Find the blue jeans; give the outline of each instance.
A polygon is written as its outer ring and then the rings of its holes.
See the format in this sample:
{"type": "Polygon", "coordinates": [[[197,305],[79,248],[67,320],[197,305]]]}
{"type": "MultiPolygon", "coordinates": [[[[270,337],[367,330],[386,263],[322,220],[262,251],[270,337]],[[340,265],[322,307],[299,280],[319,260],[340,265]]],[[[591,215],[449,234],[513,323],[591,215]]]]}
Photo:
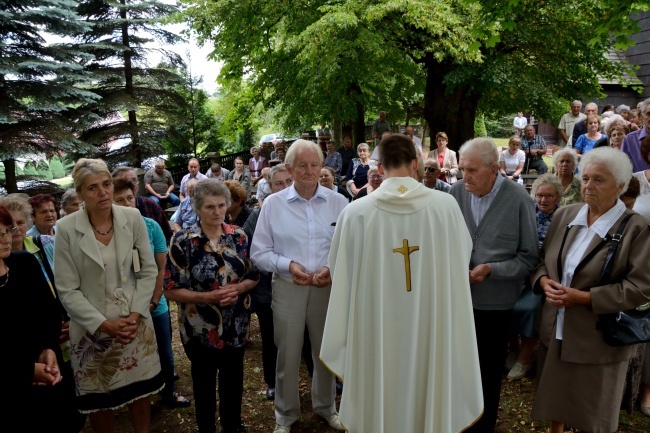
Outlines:
{"type": "Polygon", "coordinates": [[[174,357],[172,349],[172,340],[170,315],[168,311],[152,318],[155,331],[161,365],[161,369],[165,386],[160,392],[161,398],[172,400],[175,389],[174,370],[174,357]]]}
{"type": "Polygon", "coordinates": [[[159,199],[155,196],[149,194],[149,198],[156,202],[158,204],[165,203],[163,202],[168,202],[173,206],[177,206],[180,204],[180,200],[175,194],[171,193],[170,193],[168,197],[164,199],[159,199]]]}

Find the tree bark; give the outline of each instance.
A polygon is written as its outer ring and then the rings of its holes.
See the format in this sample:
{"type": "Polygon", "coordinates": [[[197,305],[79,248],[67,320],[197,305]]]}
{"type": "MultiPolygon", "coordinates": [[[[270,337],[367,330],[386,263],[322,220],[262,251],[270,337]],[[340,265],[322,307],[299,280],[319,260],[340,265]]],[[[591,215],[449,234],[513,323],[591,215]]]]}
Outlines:
{"type": "Polygon", "coordinates": [[[16,174],[16,161],[13,159],[10,159],[2,161],[5,169],[5,187],[8,193],[18,193],[16,174]]]}
{"type": "Polygon", "coordinates": [[[425,102],[424,115],[430,129],[430,136],[434,137],[439,132],[445,132],[449,139],[448,147],[453,150],[458,150],[462,144],[474,137],[474,122],[480,97],[470,86],[459,87],[449,91],[443,80],[449,73],[453,73],[453,64],[449,62],[439,62],[434,59],[432,54],[428,54],[425,60],[425,67],[427,71],[426,85],[424,98],[425,102]]]}
{"type": "MultiPolygon", "coordinates": [[[[132,57],[130,47],[129,26],[127,20],[127,12],[125,8],[120,9],[120,16],[123,20],[122,27],[122,43],[126,48],[124,52],[125,91],[131,98],[134,103],[135,99],[133,80],[132,57]]],[[[131,148],[134,153],[135,159],[134,163],[135,167],[140,168],[144,158],[140,148],[139,139],[137,117],[135,111],[128,111],[128,119],[131,138],[131,148]]],[[[121,5],[126,5],[126,0],[121,0],[121,5]]]]}
{"type": "Polygon", "coordinates": [[[356,113],[356,117],[351,120],[352,143],[355,148],[360,143],[365,143],[366,138],[365,135],[365,112],[364,105],[362,102],[362,91],[360,87],[357,83],[353,83],[348,90],[348,94],[356,94],[355,100],[358,101],[355,103],[356,113]]]}
{"type": "Polygon", "coordinates": [[[342,121],[339,119],[334,119],[332,125],[332,138],[335,143],[335,145],[337,148],[342,145],[342,121]]]}

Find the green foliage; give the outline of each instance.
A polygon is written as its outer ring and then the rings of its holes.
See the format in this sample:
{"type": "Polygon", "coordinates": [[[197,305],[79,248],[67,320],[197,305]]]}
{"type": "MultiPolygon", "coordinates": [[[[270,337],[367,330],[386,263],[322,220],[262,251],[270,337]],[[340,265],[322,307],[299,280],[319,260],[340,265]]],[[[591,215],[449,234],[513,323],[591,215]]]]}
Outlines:
{"type": "Polygon", "coordinates": [[[62,178],[66,176],[66,172],[62,163],[58,156],[54,155],[50,161],[50,165],[49,165],[53,178],[56,179],[62,178]]]}
{"type": "Polygon", "coordinates": [[[3,163],[1,166],[0,164],[0,180],[4,180],[6,179],[5,172],[5,168],[3,163]]]}
{"type": "Polygon", "coordinates": [[[39,160],[36,170],[40,179],[47,180],[52,180],[53,176],[51,170],[49,166],[45,160],[39,160]]]}
{"type": "MultiPolygon", "coordinates": [[[[74,10],[76,2],[68,0],[3,1],[0,13],[0,110],[0,160],[14,159],[28,153],[43,153],[50,154],[55,150],[69,151],[87,149],[85,145],[75,134],[77,127],[97,119],[91,114],[81,108],[99,97],[87,88],[89,77],[78,62],[88,57],[86,52],[65,42],[47,44],[41,32],[61,37],[73,35],[87,29],[87,24],[79,19],[74,10]]],[[[16,184],[6,186],[10,192],[16,192],[16,184]]]]}
{"type": "Polygon", "coordinates": [[[515,114],[508,116],[497,116],[488,112],[484,117],[485,127],[486,127],[487,135],[494,138],[508,138],[512,136],[513,132],[513,121],[515,114]]]}
{"type": "Polygon", "coordinates": [[[475,118],[474,125],[474,135],[477,137],[483,137],[487,136],[487,132],[484,113],[481,112],[477,113],[477,114],[475,118]]]}
{"type": "Polygon", "coordinates": [[[23,175],[28,177],[31,178],[37,178],[38,176],[38,172],[33,162],[29,161],[30,162],[27,162],[23,168],[23,175]]]}
{"type": "Polygon", "coordinates": [[[178,75],[183,77],[183,83],[177,86],[176,91],[185,99],[185,103],[171,116],[166,117],[167,126],[162,141],[168,155],[181,154],[186,161],[188,155],[201,156],[208,152],[223,152],[225,145],[225,141],[221,136],[219,129],[219,120],[212,110],[208,102],[208,95],[200,86],[202,79],[192,76],[187,68],[182,67],[177,71],[178,75]]]}
{"type": "Polygon", "coordinates": [[[503,115],[520,110],[529,111],[537,118],[558,120],[568,102],[576,98],[597,98],[603,94],[598,79],[623,80],[633,72],[629,64],[611,62],[606,55],[613,50],[630,46],[629,36],[639,28],[630,17],[634,11],[647,10],[649,0],[541,0],[513,0],[506,2],[487,0],[385,0],[294,1],[272,2],[257,0],[235,2],[228,0],[182,0],[185,7],[178,19],[189,22],[200,41],[214,46],[214,57],[224,62],[220,79],[222,83],[239,82],[245,77],[254,91],[250,99],[238,97],[251,114],[260,101],[265,107],[280,107],[281,121],[286,127],[315,124],[336,119],[348,122],[359,117],[374,118],[379,108],[388,111],[393,122],[419,109],[433,130],[451,130],[450,142],[459,143],[472,136],[476,109],[503,115]]]}
{"type": "Polygon", "coordinates": [[[17,164],[15,164],[15,172],[17,177],[19,176],[23,176],[25,174],[23,169],[17,164]]]}
{"type": "Polygon", "coordinates": [[[95,56],[84,63],[85,70],[93,73],[92,90],[103,98],[91,107],[101,120],[83,131],[81,138],[94,146],[102,146],[118,138],[130,139],[130,145],[104,156],[109,163],[128,161],[138,167],[145,158],[163,151],[160,142],[164,127],[164,119],[174,115],[172,114],[186,103],[174,88],[182,81],[173,69],[165,67],[149,67],[146,62],[147,55],[155,50],[166,64],[175,67],[182,64],[182,59],[176,53],[160,48],[160,44],[170,44],[178,41],[180,37],[162,28],[162,22],[177,11],[176,7],[168,2],[153,0],[123,0],[119,2],[99,0],[83,0],[78,3],[77,12],[92,27],[77,37],[78,45],[95,56]]]}

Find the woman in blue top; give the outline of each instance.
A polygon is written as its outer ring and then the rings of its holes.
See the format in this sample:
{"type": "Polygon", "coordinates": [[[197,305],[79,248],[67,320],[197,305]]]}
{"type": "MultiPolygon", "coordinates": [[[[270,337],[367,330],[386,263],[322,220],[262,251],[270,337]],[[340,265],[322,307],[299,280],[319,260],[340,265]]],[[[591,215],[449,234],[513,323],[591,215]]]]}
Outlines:
{"type": "Polygon", "coordinates": [[[596,144],[603,136],[600,131],[600,120],[598,116],[599,115],[591,114],[587,116],[585,121],[587,124],[587,133],[580,136],[573,147],[579,155],[583,155],[587,152],[594,148],[596,144]]]}
{"type": "MultiPolygon", "coordinates": [[[[143,217],[146,225],[149,239],[158,269],[155,288],[151,302],[150,309],[155,332],[158,349],[165,386],[160,392],[163,402],[173,407],[188,407],[192,404],[188,399],[175,392],[174,363],[174,357],[172,349],[172,340],[170,314],[168,305],[163,293],[164,270],[167,250],[167,244],[162,230],[158,223],[151,218],[143,217]]],[[[136,208],[135,187],[130,181],[123,178],[117,178],[114,183],[113,202],[120,206],[136,208]]]]}

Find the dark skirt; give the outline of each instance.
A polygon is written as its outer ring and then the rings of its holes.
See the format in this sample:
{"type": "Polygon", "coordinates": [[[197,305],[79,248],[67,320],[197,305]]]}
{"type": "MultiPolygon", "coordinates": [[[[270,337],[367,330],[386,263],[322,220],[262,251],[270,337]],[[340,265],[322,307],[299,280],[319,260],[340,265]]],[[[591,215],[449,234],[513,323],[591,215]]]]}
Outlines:
{"type": "Polygon", "coordinates": [[[595,433],[611,433],[617,430],[628,361],[604,364],[581,364],[562,361],[560,357],[562,341],[553,338],[549,348],[540,343],[538,364],[541,372],[531,415],[534,419],[547,421],[554,420],[586,432],[595,433]]]}

